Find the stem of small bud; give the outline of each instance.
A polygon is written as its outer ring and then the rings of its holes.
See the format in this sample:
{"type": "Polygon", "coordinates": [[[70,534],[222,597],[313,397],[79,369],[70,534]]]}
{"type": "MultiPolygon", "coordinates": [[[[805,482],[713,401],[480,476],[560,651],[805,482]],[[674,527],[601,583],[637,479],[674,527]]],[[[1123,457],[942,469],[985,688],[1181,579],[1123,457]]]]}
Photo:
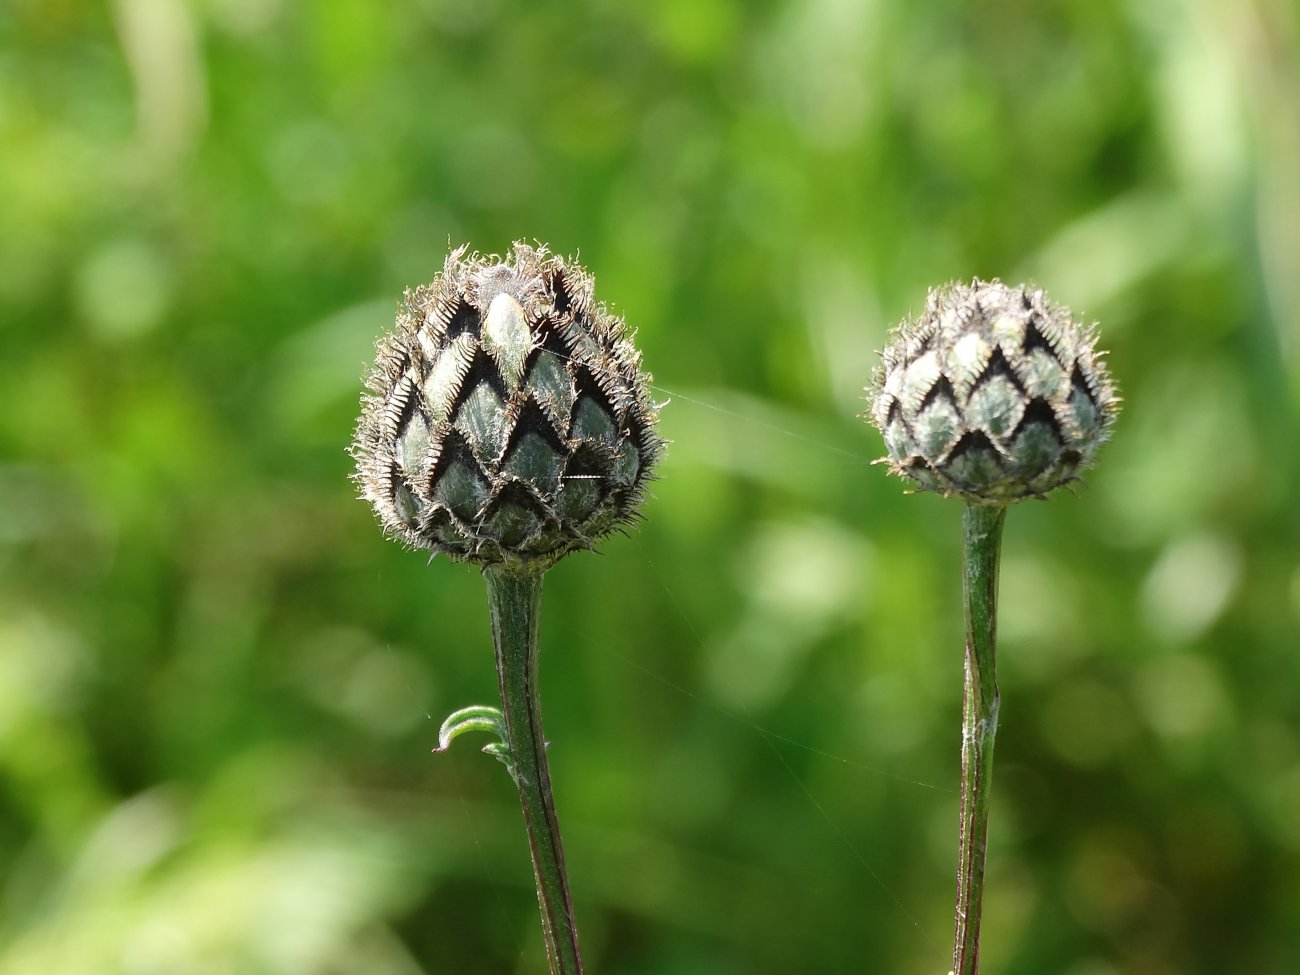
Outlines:
{"type": "Polygon", "coordinates": [[[966,636],[964,678],[959,858],[954,929],[953,975],[977,975],[992,768],[999,707],[995,662],[998,571],[1005,507],[967,504],[964,515],[964,551],[963,580],[966,636]]]}

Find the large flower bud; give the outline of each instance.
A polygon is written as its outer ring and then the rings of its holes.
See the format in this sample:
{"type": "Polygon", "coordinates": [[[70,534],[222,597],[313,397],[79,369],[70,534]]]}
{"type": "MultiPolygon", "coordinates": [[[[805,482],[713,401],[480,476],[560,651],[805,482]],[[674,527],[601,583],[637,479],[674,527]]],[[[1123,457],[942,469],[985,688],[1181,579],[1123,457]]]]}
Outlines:
{"type": "Polygon", "coordinates": [[[624,322],[593,301],[593,280],[582,267],[518,242],[504,259],[452,252],[433,283],[406,292],[393,332],[381,340],[355,436],[356,480],[387,532],[413,546],[483,563],[520,562],[546,564],[632,520],[663,443],[654,431],[656,408],[624,322]]]}
{"type": "Polygon", "coordinates": [[[969,285],[955,283],[930,292],[923,316],[903,323],[894,333],[870,389],[870,417],[885,437],[890,469],[929,490],[959,495],[975,503],[1001,505],[1044,494],[1075,479],[1077,472],[1091,464],[1097,449],[1107,438],[1119,404],[1115,387],[1096,349],[1094,328],[1074,322],[1068,309],[1050,302],[1041,289],[975,280],[969,285]]]}

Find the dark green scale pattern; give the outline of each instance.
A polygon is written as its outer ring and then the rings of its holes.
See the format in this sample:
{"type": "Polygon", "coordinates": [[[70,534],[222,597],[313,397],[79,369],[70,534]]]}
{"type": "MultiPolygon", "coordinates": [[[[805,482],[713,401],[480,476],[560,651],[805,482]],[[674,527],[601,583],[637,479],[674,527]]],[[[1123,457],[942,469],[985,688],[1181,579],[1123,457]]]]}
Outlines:
{"type": "Polygon", "coordinates": [[[976,281],[969,285],[956,284],[931,292],[924,316],[897,329],[873,384],[870,416],[884,435],[891,469],[930,491],[963,496],[978,503],[1003,504],[1039,496],[1076,478],[1106,439],[1119,403],[1113,384],[1094,347],[1094,332],[1073,322],[1069,310],[1049,302],[1041,290],[976,281]]]}
{"type": "Polygon", "coordinates": [[[394,332],[382,340],[354,443],[358,482],[386,529],[412,546],[486,563],[551,560],[590,543],[632,518],[663,445],[653,430],[657,413],[624,324],[591,301],[592,282],[583,270],[543,251],[518,244],[505,259],[452,256],[435,282],[408,293],[394,332]]]}

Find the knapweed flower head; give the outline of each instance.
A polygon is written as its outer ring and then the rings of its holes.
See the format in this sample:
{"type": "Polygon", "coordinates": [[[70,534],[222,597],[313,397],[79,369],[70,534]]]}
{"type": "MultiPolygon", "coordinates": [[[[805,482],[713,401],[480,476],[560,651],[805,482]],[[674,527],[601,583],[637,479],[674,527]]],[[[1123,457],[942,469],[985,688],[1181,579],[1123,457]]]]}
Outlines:
{"type": "Polygon", "coordinates": [[[386,531],[413,547],[485,564],[524,563],[544,565],[632,521],[663,443],[655,432],[657,410],[626,325],[593,299],[593,278],[581,267],[539,248],[517,243],[505,258],[453,251],[432,283],[406,292],[392,333],[380,340],[352,449],[357,464],[355,480],[386,531]]]}
{"type": "Polygon", "coordinates": [[[974,280],[971,284],[955,283],[930,291],[923,315],[903,323],[894,331],[869,391],[869,417],[884,435],[890,469],[927,490],[956,495],[978,504],[1004,505],[1048,492],[1075,479],[1079,471],[1091,465],[1098,447],[1107,439],[1119,405],[1116,388],[1095,346],[1095,328],[1075,322],[1069,310],[1050,301],[1040,288],[974,280]]]}

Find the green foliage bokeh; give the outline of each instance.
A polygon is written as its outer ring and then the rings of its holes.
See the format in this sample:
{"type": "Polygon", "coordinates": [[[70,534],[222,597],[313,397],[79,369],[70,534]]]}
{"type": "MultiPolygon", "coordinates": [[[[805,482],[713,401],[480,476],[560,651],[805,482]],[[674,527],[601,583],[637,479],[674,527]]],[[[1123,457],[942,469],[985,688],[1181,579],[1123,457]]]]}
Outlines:
{"type": "Polygon", "coordinates": [[[982,968],[992,975],[1153,975],[1300,971],[1300,27],[1288,0],[1104,0],[887,3],[880,0],[670,0],[666,3],[322,0],[9,0],[0,14],[0,975],[397,975],[544,971],[532,883],[513,787],[467,740],[431,756],[441,716],[496,693],[483,588],[474,571],[387,544],[346,478],[361,375],[404,287],[432,278],[451,243],[497,252],[521,237],[582,257],[606,302],[629,319],[660,390],[669,449],[640,529],[553,569],[543,605],[541,670],[555,784],[588,966],[607,975],[742,975],[946,971],[955,855],[960,673],[959,504],[915,495],[871,465],[882,444],[856,414],[885,332],[948,278],[1034,279],[1101,328],[1126,404],[1113,440],[1080,490],[1010,512],[1003,565],[999,738],[982,968]]]}

